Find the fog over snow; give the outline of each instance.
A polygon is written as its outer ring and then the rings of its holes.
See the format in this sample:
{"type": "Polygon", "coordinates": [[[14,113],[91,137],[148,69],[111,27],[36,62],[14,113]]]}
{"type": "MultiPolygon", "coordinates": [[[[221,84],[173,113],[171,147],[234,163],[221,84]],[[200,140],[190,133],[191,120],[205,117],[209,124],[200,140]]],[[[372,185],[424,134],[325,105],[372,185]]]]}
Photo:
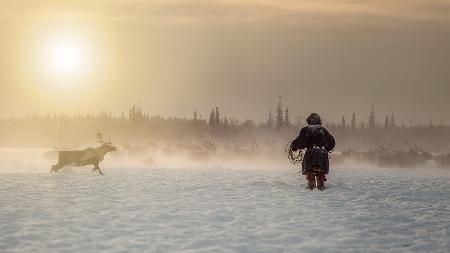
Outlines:
{"type": "Polygon", "coordinates": [[[201,163],[181,161],[173,164],[157,156],[151,164],[116,161],[110,156],[102,166],[105,176],[99,176],[87,167],[77,168],[66,168],[55,174],[49,174],[49,162],[42,158],[42,150],[13,150],[2,149],[0,153],[3,162],[0,166],[0,252],[300,252],[450,252],[450,173],[446,170],[430,168],[404,169],[369,168],[360,166],[344,167],[332,167],[327,184],[328,189],[322,192],[305,190],[306,183],[303,176],[298,173],[298,167],[289,165],[287,161],[253,165],[223,164],[213,162],[201,163]],[[16,160],[16,156],[30,159],[16,160]]]}

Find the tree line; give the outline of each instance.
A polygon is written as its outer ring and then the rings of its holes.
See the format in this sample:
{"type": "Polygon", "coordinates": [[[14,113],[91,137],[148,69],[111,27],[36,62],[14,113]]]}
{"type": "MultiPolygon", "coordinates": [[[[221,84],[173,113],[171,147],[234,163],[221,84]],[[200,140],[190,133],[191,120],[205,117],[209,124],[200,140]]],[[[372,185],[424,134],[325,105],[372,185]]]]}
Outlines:
{"type": "MultiPolygon", "coordinates": [[[[0,146],[27,146],[36,147],[45,146],[49,147],[60,146],[68,147],[79,146],[96,140],[92,137],[99,132],[111,137],[115,142],[145,145],[153,143],[194,142],[200,140],[212,139],[218,142],[243,144],[248,143],[258,143],[262,145],[273,144],[278,145],[278,149],[298,134],[299,128],[306,124],[299,120],[293,124],[290,119],[289,108],[282,103],[280,96],[278,102],[274,108],[268,110],[267,120],[257,123],[248,118],[240,120],[222,114],[219,106],[212,107],[209,118],[203,119],[195,109],[191,117],[174,117],[159,115],[149,115],[138,105],[133,105],[127,113],[121,113],[118,117],[110,112],[102,112],[95,114],[50,114],[42,115],[36,114],[21,118],[0,118],[0,146]]],[[[435,150],[450,150],[450,128],[443,123],[435,124],[431,121],[427,124],[398,124],[393,114],[384,116],[384,124],[378,122],[373,105],[371,110],[366,120],[358,120],[357,115],[353,113],[349,123],[343,115],[341,122],[331,122],[325,121],[325,125],[336,138],[338,145],[338,149],[346,149],[365,150],[382,146],[393,149],[406,149],[410,147],[419,147],[430,151],[435,150]]]]}

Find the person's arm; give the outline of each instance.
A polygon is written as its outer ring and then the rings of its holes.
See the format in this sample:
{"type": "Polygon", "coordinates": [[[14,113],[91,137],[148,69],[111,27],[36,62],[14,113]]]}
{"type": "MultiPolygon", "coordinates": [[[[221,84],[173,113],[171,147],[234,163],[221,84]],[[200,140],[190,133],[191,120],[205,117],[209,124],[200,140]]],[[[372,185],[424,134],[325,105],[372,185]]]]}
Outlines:
{"type": "Polygon", "coordinates": [[[300,132],[298,137],[292,142],[292,149],[293,151],[297,151],[298,149],[302,149],[306,148],[306,128],[302,128],[300,132]]]}
{"type": "Polygon", "coordinates": [[[331,152],[335,147],[335,140],[333,136],[327,131],[327,143],[326,147],[325,147],[327,151],[331,152]]]}

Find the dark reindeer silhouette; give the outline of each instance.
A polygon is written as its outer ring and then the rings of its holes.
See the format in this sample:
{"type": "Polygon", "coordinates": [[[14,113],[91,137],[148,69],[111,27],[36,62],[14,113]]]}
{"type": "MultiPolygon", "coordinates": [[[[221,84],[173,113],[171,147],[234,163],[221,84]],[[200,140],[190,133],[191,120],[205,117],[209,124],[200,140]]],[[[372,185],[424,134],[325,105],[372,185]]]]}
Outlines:
{"type": "Polygon", "coordinates": [[[93,172],[97,170],[100,175],[104,175],[99,166],[99,163],[104,160],[104,157],[108,152],[115,151],[117,148],[113,146],[110,140],[108,142],[104,142],[101,134],[99,132],[97,135],[98,141],[101,145],[95,148],[89,147],[83,150],[62,151],[58,151],[58,160],[57,164],[53,165],[50,172],[56,172],[65,166],[69,165],[80,166],[93,165],[94,167],[91,172],[93,172]]]}

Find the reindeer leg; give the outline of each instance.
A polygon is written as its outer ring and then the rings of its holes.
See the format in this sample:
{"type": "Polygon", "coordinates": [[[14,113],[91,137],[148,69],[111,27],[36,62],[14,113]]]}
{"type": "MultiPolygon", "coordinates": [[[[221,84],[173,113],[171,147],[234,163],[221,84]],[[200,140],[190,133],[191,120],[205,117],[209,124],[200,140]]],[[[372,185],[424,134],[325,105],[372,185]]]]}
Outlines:
{"type": "Polygon", "coordinates": [[[97,162],[93,162],[92,165],[94,165],[94,168],[92,168],[92,172],[96,172],[94,171],[98,170],[99,166],[99,163],[97,162]]]}
{"type": "Polygon", "coordinates": [[[104,175],[104,174],[101,170],[98,164],[94,166],[96,167],[94,169],[98,171],[100,175],[104,175]]]}
{"type": "Polygon", "coordinates": [[[51,173],[56,172],[62,167],[58,164],[56,164],[52,166],[50,171],[51,173]]]}
{"type": "Polygon", "coordinates": [[[100,175],[104,175],[105,174],[101,171],[100,167],[97,167],[97,169],[100,175]]]}

